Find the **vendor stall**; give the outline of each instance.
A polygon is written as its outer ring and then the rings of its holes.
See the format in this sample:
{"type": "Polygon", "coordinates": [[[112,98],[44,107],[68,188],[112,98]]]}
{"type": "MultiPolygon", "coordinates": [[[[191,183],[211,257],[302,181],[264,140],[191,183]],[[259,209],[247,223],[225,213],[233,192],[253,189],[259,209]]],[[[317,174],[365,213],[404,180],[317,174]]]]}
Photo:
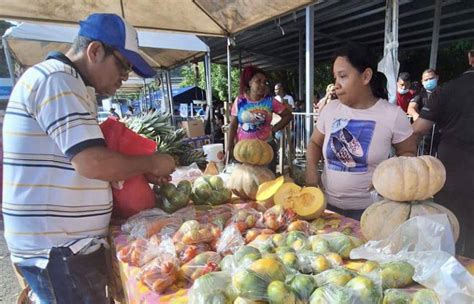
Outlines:
{"type": "MultiPolygon", "coordinates": [[[[445,212],[420,212],[407,221],[396,224],[392,221],[386,222],[394,229],[377,241],[353,219],[325,210],[326,204],[318,188],[309,187],[303,188],[284,178],[263,177],[256,189],[251,185],[239,192],[234,173],[202,176],[200,172],[192,169],[179,170],[173,181],[177,186],[155,187],[158,208],[145,210],[125,221],[115,222],[111,227],[111,238],[116,284],[123,288],[123,295],[118,300],[128,303],[255,303],[247,301],[261,301],[275,303],[378,303],[396,303],[392,299],[403,299],[409,303],[451,303],[445,299],[455,299],[456,303],[470,303],[474,296],[472,271],[474,267],[474,260],[452,257],[456,235],[455,220],[447,216],[445,212]],[[229,189],[235,194],[230,198],[229,189]]],[[[242,166],[252,165],[238,165],[230,169],[242,176],[242,166]]]]}

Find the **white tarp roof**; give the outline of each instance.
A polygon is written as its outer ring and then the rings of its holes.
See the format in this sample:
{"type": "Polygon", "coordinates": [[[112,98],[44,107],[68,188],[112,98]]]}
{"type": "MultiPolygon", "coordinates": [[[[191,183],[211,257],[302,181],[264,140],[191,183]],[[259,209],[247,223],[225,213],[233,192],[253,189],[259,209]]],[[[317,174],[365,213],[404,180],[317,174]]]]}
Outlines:
{"type": "Polygon", "coordinates": [[[233,34],[248,28],[320,1],[310,0],[180,0],[43,0],[34,1],[28,0],[2,0],[0,6],[0,19],[40,21],[58,23],[71,23],[76,24],[92,13],[115,13],[123,17],[136,28],[195,33],[193,34],[224,36],[233,34]]]}
{"type": "MultiPolygon", "coordinates": [[[[59,51],[66,52],[77,35],[78,31],[78,26],[70,25],[48,24],[40,23],[23,23],[7,30],[4,35],[11,53],[19,63],[25,66],[31,66],[43,60],[48,52],[53,51],[59,51]]],[[[190,59],[201,56],[205,53],[209,51],[209,47],[197,37],[190,34],[168,33],[153,31],[139,30],[138,34],[140,50],[150,65],[156,68],[170,68],[183,63],[190,59]]]]}

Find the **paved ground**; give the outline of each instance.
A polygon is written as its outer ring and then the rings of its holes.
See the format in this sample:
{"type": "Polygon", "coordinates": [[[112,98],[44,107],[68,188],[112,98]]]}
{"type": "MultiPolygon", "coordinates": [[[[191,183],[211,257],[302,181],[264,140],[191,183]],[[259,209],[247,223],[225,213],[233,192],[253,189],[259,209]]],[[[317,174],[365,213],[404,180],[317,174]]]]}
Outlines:
{"type": "Polygon", "coordinates": [[[4,237],[3,222],[0,216],[0,303],[11,304],[16,303],[16,299],[18,295],[21,290],[15,275],[12,268],[8,250],[4,237]]]}

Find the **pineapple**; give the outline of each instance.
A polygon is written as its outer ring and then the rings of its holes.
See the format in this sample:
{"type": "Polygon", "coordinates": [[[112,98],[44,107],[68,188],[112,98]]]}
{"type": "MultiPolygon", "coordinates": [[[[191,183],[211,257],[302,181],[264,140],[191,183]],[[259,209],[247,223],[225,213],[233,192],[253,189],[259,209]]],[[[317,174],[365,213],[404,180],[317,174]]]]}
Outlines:
{"type": "Polygon", "coordinates": [[[180,166],[186,166],[191,164],[194,162],[201,168],[205,167],[207,163],[205,153],[201,150],[196,150],[190,145],[182,141],[186,134],[184,129],[176,129],[170,123],[170,114],[162,115],[158,112],[154,112],[121,120],[127,125],[127,127],[138,134],[156,141],[157,143],[157,152],[169,154],[173,156],[177,165],[180,166]]]}

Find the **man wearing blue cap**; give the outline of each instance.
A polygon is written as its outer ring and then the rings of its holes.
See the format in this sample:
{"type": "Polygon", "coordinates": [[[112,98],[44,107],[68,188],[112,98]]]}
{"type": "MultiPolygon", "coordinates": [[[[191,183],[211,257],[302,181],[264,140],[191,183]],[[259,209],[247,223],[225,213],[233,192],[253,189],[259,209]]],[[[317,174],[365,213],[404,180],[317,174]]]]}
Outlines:
{"type": "Polygon", "coordinates": [[[5,116],[3,133],[4,147],[3,213],[5,228],[5,235],[13,263],[17,266],[40,303],[106,303],[106,263],[104,249],[112,207],[112,196],[109,182],[122,180],[145,173],[150,182],[160,184],[168,182],[175,167],[174,159],[169,155],[159,154],[148,156],[127,156],[107,149],[103,136],[96,120],[96,94],[113,95],[132,70],[141,77],[152,77],[156,73],[139,54],[137,32],[120,17],[113,14],[93,14],[80,23],[80,31],[71,49],[65,54],[55,52],[49,54],[46,60],[27,70],[18,81],[12,93],[5,116]]]}

